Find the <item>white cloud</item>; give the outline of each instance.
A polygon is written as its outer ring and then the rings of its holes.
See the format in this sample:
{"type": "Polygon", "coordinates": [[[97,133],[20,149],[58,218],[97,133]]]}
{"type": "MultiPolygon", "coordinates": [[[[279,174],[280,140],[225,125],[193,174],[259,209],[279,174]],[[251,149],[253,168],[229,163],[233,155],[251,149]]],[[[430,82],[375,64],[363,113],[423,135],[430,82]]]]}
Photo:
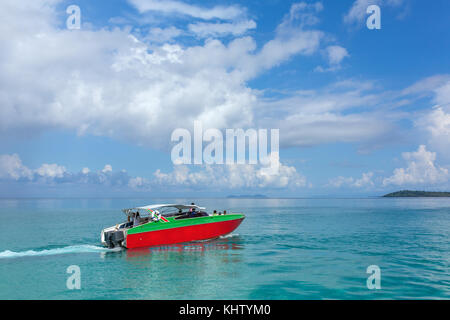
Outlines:
{"type": "Polygon", "coordinates": [[[305,2],[301,2],[299,3],[294,3],[291,5],[290,12],[284,16],[282,23],[278,27],[279,30],[292,27],[293,25],[297,25],[302,28],[306,26],[310,26],[318,24],[320,21],[316,14],[323,10],[323,6],[321,2],[318,2],[309,4],[305,2]]]}
{"type": "Polygon", "coordinates": [[[432,102],[436,104],[432,109],[419,113],[414,122],[417,127],[423,131],[424,131],[428,140],[428,145],[439,152],[439,154],[447,159],[450,159],[450,75],[438,75],[421,80],[404,90],[404,94],[409,95],[418,95],[419,98],[424,97],[431,96],[432,102]]]}
{"type": "MultiPolygon", "coordinates": [[[[95,30],[85,29],[69,31],[59,28],[58,13],[54,7],[59,1],[36,0],[29,7],[12,0],[0,1],[0,10],[10,13],[0,23],[5,32],[0,35],[0,82],[0,131],[12,135],[21,132],[33,133],[58,128],[76,131],[79,135],[88,134],[106,136],[138,144],[165,149],[169,147],[170,134],[176,128],[192,129],[193,120],[203,121],[204,127],[225,128],[281,128],[281,145],[286,146],[301,146],[335,142],[372,142],[389,136],[394,130],[395,112],[383,113],[383,105],[392,102],[385,95],[364,87],[364,82],[349,85],[335,84],[334,88],[327,87],[306,93],[298,91],[276,99],[265,99],[261,91],[250,88],[247,83],[262,73],[298,55],[311,55],[320,51],[325,33],[311,27],[319,23],[318,14],[323,8],[321,4],[295,3],[277,27],[273,39],[258,46],[251,36],[238,37],[226,42],[210,38],[200,45],[182,46],[175,43],[148,46],[125,30],[95,30]]],[[[346,56],[346,49],[335,45],[328,48],[330,63],[341,63],[346,56]]],[[[178,28],[154,29],[152,31],[168,39],[178,34],[178,28]]]]}
{"type": "MultiPolygon", "coordinates": [[[[242,126],[251,122],[251,107],[255,99],[254,93],[243,85],[242,79],[230,76],[221,61],[206,63],[212,57],[209,51],[215,49],[208,44],[202,47],[193,47],[186,50],[177,45],[164,45],[149,53],[146,45],[122,30],[76,31],[60,30],[51,22],[57,15],[52,6],[46,11],[37,6],[23,10],[16,1],[1,1],[0,9],[5,12],[7,4],[9,15],[14,17],[0,36],[0,46],[5,49],[0,53],[1,82],[6,84],[0,88],[0,128],[13,134],[17,130],[22,131],[45,130],[49,128],[65,128],[74,129],[80,134],[88,133],[135,141],[136,143],[157,146],[161,144],[167,145],[169,134],[175,127],[181,127],[195,119],[214,119],[212,125],[222,127],[234,124],[242,126]],[[23,30],[22,22],[31,17],[39,18],[40,23],[23,30]],[[200,67],[197,59],[203,59],[200,67]],[[199,53],[197,58],[192,51],[199,53]]],[[[240,48],[231,49],[219,44],[224,56],[228,50],[240,50],[240,48]]],[[[2,29],[5,20],[1,19],[2,29]]]]}
{"type": "Polygon", "coordinates": [[[342,61],[345,58],[349,56],[348,51],[344,48],[340,46],[334,45],[335,46],[330,46],[326,48],[326,51],[328,56],[328,60],[330,65],[333,66],[339,65],[342,61]]]}
{"type": "Polygon", "coordinates": [[[385,102],[389,105],[393,101],[383,93],[374,92],[372,83],[363,82],[343,81],[319,90],[300,91],[287,97],[274,100],[268,99],[260,103],[259,113],[260,119],[268,119],[259,121],[260,127],[280,128],[281,143],[283,147],[290,146],[308,146],[333,142],[356,142],[365,143],[385,140],[389,135],[391,140],[396,127],[392,117],[396,114],[392,110],[388,113],[383,112],[385,102]]]}
{"type": "Polygon", "coordinates": [[[368,173],[363,173],[361,178],[356,180],[354,183],[354,186],[359,188],[361,187],[374,186],[374,184],[372,180],[373,174],[373,172],[366,172],[368,173]]]}
{"type": "MultiPolygon", "coordinates": [[[[167,44],[149,47],[126,30],[114,29],[91,30],[86,28],[79,30],[59,29],[58,13],[55,6],[60,1],[36,0],[29,7],[13,0],[8,0],[0,2],[0,10],[8,13],[8,17],[0,21],[3,32],[0,36],[0,45],[3,49],[0,53],[0,82],[4,84],[0,89],[0,130],[13,135],[17,132],[38,132],[56,128],[75,130],[80,135],[87,134],[100,135],[133,142],[140,145],[167,148],[171,131],[176,128],[189,128],[196,119],[212,127],[221,128],[254,127],[258,108],[259,92],[248,87],[245,82],[298,54],[308,55],[318,51],[323,34],[317,30],[305,30],[320,6],[295,6],[278,27],[274,38],[265,43],[259,51],[253,38],[249,37],[237,38],[225,44],[217,40],[207,40],[204,45],[185,47],[175,44],[167,44]]],[[[166,7],[166,3],[152,1],[151,3],[166,7]]],[[[176,30],[164,29],[163,33],[176,30]]]]}
{"type": "Polygon", "coordinates": [[[375,114],[351,114],[347,115],[333,112],[329,113],[320,113],[310,114],[298,112],[297,114],[291,115],[284,119],[272,121],[276,126],[281,128],[280,135],[283,135],[282,146],[308,146],[333,142],[345,142],[347,143],[369,141],[378,137],[382,139],[387,132],[393,132],[394,126],[390,123],[383,123],[383,116],[375,114]]]}
{"type": "Polygon", "coordinates": [[[145,39],[151,42],[160,43],[164,43],[173,41],[176,38],[182,35],[183,31],[173,26],[169,26],[171,27],[163,28],[155,27],[150,29],[146,38],[145,39]]]}
{"type": "Polygon", "coordinates": [[[450,82],[450,74],[439,74],[419,80],[412,85],[402,90],[402,95],[418,95],[419,97],[430,96],[434,97],[433,102],[439,104],[446,104],[450,103],[450,94],[448,90],[450,82]]]}
{"type": "Polygon", "coordinates": [[[16,180],[46,184],[62,184],[67,183],[83,185],[98,185],[145,190],[150,190],[155,187],[193,187],[206,190],[228,190],[234,188],[284,188],[288,187],[297,188],[306,186],[306,178],[298,172],[295,168],[281,164],[276,156],[270,158],[278,161],[279,167],[278,175],[268,174],[267,167],[260,165],[215,165],[195,166],[175,165],[172,172],[166,173],[157,170],[151,179],[129,176],[125,170],[113,171],[111,165],[106,165],[101,171],[91,172],[88,168],[84,168],[79,172],[70,172],[63,166],[56,164],[44,164],[33,170],[23,165],[20,158],[17,154],[9,155],[0,155],[0,180],[5,181],[16,180]]]}
{"type": "Polygon", "coordinates": [[[429,134],[429,142],[434,146],[438,146],[443,151],[449,152],[450,148],[450,108],[436,107],[429,112],[421,119],[417,120],[417,124],[427,130],[429,134]]]}
{"type": "Polygon", "coordinates": [[[176,165],[171,173],[164,173],[158,170],[154,173],[157,182],[162,185],[171,186],[190,186],[225,189],[240,188],[284,188],[289,187],[296,188],[306,186],[306,178],[296,171],[295,167],[286,166],[279,163],[279,169],[278,174],[267,174],[266,167],[259,165],[238,164],[228,165],[208,165],[202,166],[193,171],[188,166],[182,165],[176,165]]]}
{"type": "MultiPolygon", "coordinates": [[[[260,52],[252,55],[247,54],[239,56],[237,62],[244,73],[245,79],[250,79],[264,71],[280,64],[291,58],[292,56],[300,54],[305,55],[311,55],[317,52],[324,37],[324,33],[321,31],[307,28],[318,23],[317,13],[321,11],[323,7],[320,3],[312,4],[307,4],[303,3],[296,3],[292,5],[289,13],[285,15],[281,23],[277,26],[275,38],[264,44],[260,52]]],[[[248,52],[254,51],[256,46],[253,40],[250,44],[246,39],[248,52]]]]}
{"type": "Polygon", "coordinates": [[[217,37],[229,35],[239,36],[245,34],[248,30],[256,28],[256,22],[252,20],[246,20],[242,21],[228,23],[207,23],[201,22],[193,23],[188,25],[189,30],[197,35],[197,36],[205,38],[208,37],[217,37]]]}
{"type": "Polygon", "coordinates": [[[95,172],[91,172],[88,168],[84,168],[79,172],[70,172],[63,166],[56,164],[49,164],[45,163],[36,169],[31,169],[22,164],[20,157],[16,154],[9,155],[5,154],[0,155],[0,181],[20,181],[24,183],[30,182],[47,185],[62,184],[67,183],[85,185],[85,184],[111,186],[114,187],[130,187],[136,189],[144,187],[148,187],[146,179],[138,177],[130,177],[125,170],[117,171],[113,171],[111,165],[106,165],[102,170],[95,172]]]}
{"type": "Polygon", "coordinates": [[[108,164],[106,164],[102,170],[103,173],[112,172],[112,166],[108,164]]]}
{"type": "Polygon", "coordinates": [[[149,182],[147,179],[140,177],[134,177],[136,178],[131,178],[128,183],[128,186],[134,189],[138,189],[143,187],[148,186],[149,182]]]}
{"type": "Polygon", "coordinates": [[[349,11],[344,17],[344,22],[348,24],[356,23],[360,23],[365,19],[367,7],[370,5],[380,5],[382,2],[382,0],[357,0],[353,2],[352,6],[349,11]]]}
{"type": "Polygon", "coordinates": [[[450,107],[450,80],[444,83],[444,84],[440,86],[435,89],[435,93],[436,95],[434,101],[439,105],[445,106],[446,107],[450,107]]]}
{"type": "Polygon", "coordinates": [[[368,172],[362,174],[361,178],[357,179],[356,179],[352,177],[345,177],[341,176],[334,178],[330,179],[327,185],[327,186],[336,187],[334,188],[346,187],[365,188],[374,186],[374,182],[372,180],[373,176],[373,172],[368,172]]]}
{"type": "Polygon", "coordinates": [[[9,179],[18,180],[22,178],[29,179],[32,177],[32,171],[22,164],[20,157],[16,154],[10,155],[6,154],[4,155],[0,155],[0,178],[5,179],[9,179]]]}
{"type": "Polygon", "coordinates": [[[207,8],[189,4],[181,1],[167,0],[127,0],[138,9],[141,13],[151,11],[159,12],[167,14],[178,14],[185,15],[206,20],[216,19],[231,20],[239,17],[246,13],[246,9],[236,5],[230,6],[216,6],[211,8],[207,8]]]}
{"type": "Polygon", "coordinates": [[[338,188],[349,185],[353,184],[354,180],[352,177],[346,177],[341,176],[334,178],[330,179],[327,185],[328,186],[330,186],[338,188]]]}
{"type": "Polygon", "coordinates": [[[427,151],[425,145],[420,145],[416,152],[407,152],[403,153],[403,157],[407,164],[406,168],[396,168],[392,176],[384,179],[383,183],[384,186],[393,184],[396,185],[434,185],[448,182],[450,176],[448,169],[439,166],[435,164],[436,157],[436,153],[434,152],[427,151]]]}
{"type": "Polygon", "coordinates": [[[350,56],[345,48],[344,48],[340,46],[334,45],[332,46],[328,46],[325,50],[325,54],[326,54],[329,66],[330,67],[326,68],[319,66],[314,70],[317,71],[322,72],[335,71],[340,69],[341,67],[341,63],[343,59],[350,56]]]}
{"type": "Polygon", "coordinates": [[[43,164],[41,167],[34,171],[40,176],[46,178],[60,178],[64,177],[64,176],[67,171],[65,167],[64,166],[60,166],[56,164],[43,164]]]}

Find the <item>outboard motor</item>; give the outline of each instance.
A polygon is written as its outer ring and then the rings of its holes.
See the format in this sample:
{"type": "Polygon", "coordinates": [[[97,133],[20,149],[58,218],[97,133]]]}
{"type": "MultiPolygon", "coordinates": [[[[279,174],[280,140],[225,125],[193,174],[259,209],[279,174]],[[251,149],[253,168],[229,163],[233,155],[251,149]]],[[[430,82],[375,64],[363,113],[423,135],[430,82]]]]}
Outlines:
{"type": "Polygon", "coordinates": [[[123,240],[124,241],[125,239],[124,232],[122,231],[110,231],[104,233],[104,239],[108,246],[108,248],[113,248],[117,246],[120,246],[123,240]]]}

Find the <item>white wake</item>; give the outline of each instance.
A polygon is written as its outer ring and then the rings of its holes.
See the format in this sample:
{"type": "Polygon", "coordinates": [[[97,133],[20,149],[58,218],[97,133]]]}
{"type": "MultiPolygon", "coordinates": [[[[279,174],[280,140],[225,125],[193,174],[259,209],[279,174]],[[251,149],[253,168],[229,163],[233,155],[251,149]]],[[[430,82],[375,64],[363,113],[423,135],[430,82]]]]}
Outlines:
{"type": "Polygon", "coordinates": [[[21,251],[17,252],[6,250],[0,253],[0,259],[5,258],[17,258],[21,257],[42,256],[55,255],[75,253],[84,253],[107,252],[113,252],[122,250],[122,248],[118,248],[110,249],[103,247],[92,245],[76,245],[72,246],[68,246],[60,248],[46,249],[37,251],[33,250],[21,251]]]}
{"type": "Polygon", "coordinates": [[[234,237],[238,237],[240,235],[236,233],[231,233],[223,236],[220,236],[220,239],[225,239],[234,237]]]}

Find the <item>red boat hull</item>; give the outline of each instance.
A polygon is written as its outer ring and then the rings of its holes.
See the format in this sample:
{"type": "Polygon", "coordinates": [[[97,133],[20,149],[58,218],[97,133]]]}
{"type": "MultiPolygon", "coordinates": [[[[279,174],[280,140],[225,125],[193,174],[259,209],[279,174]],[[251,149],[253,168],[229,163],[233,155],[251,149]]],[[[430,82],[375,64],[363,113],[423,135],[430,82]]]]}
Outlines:
{"type": "Polygon", "coordinates": [[[219,237],[230,233],[238,227],[244,218],[231,220],[188,226],[159,230],[134,234],[128,234],[126,240],[126,247],[131,248],[166,245],[185,242],[211,239],[219,237]]]}

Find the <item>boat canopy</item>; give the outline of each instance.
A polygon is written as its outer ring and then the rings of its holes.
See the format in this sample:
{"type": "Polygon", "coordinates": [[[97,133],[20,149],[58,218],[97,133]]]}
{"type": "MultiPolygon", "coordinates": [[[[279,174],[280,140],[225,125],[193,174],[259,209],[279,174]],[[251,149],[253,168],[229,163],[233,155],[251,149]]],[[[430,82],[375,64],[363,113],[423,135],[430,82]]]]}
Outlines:
{"type": "Polygon", "coordinates": [[[193,205],[173,204],[158,204],[154,205],[150,205],[139,207],[137,207],[126,209],[121,210],[128,215],[132,212],[134,211],[145,210],[145,211],[150,210],[158,210],[158,211],[165,208],[175,208],[179,210],[184,210],[194,208],[197,210],[204,210],[207,208],[196,206],[198,205],[193,205]]]}

